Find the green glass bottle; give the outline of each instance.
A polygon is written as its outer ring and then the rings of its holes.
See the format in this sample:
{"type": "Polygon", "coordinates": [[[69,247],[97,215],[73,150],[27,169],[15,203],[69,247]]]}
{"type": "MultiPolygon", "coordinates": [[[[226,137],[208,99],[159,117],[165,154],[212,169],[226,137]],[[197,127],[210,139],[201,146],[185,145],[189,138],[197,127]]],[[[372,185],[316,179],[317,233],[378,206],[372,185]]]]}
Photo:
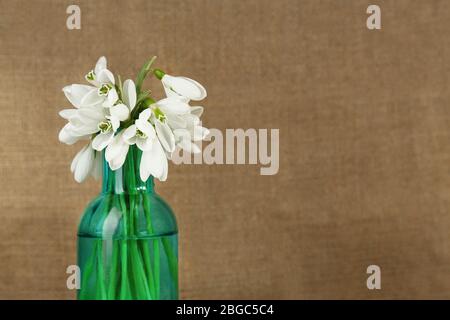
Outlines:
{"type": "Polygon", "coordinates": [[[154,184],[152,176],[144,183],[139,176],[139,166],[142,152],[135,146],[130,146],[124,165],[114,172],[110,169],[107,162],[103,158],[103,181],[102,192],[88,206],[80,222],[78,233],[78,265],[81,271],[81,283],[77,299],[140,299],[149,300],[178,298],[178,233],[176,219],[171,209],[163,199],[154,192],[154,184]]]}

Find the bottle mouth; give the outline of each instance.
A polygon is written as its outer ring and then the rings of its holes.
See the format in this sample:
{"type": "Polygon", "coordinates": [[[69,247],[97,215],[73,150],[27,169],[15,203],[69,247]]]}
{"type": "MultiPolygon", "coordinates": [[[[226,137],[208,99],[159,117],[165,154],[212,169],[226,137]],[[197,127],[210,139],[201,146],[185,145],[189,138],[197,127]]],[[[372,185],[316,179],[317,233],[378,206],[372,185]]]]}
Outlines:
{"type": "Polygon", "coordinates": [[[154,180],[151,175],[146,181],[141,180],[140,175],[140,164],[142,153],[134,144],[128,148],[129,150],[123,166],[116,170],[111,169],[103,153],[103,181],[101,194],[133,195],[147,193],[154,193],[154,180]]]}

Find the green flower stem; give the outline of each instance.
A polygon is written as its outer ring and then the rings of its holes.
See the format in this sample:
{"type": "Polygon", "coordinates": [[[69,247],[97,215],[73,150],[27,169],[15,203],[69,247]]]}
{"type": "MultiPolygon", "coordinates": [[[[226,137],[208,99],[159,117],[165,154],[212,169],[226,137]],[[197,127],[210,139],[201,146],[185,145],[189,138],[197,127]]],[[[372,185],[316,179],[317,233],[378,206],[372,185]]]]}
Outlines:
{"type": "Polygon", "coordinates": [[[137,292],[137,297],[141,299],[152,299],[152,298],[146,277],[144,272],[144,268],[142,262],[138,249],[136,240],[131,240],[131,252],[130,257],[132,261],[132,266],[134,275],[133,275],[135,287],[137,292]]]}
{"type": "Polygon", "coordinates": [[[140,244],[143,255],[143,259],[147,276],[148,279],[151,285],[151,289],[152,295],[156,300],[157,298],[157,293],[156,293],[154,285],[155,281],[152,270],[150,254],[146,243],[142,243],[140,244]]]}
{"type": "MultiPolygon", "coordinates": [[[[128,299],[130,294],[128,288],[129,286],[127,273],[128,267],[127,258],[128,254],[127,241],[122,239],[121,244],[121,256],[120,254],[121,262],[121,278],[120,295],[120,299],[128,299]]],[[[123,195],[119,195],[119,203],[122,210],[122,221],[124,225],[125,235],[125,240],[127,233],[127,216],[126,211],[123,211],[124,205],[122,199],[123,195]]]]}
{"type": "Polygon", "coordinates": [[[112,263],[110,271],[109,285],[108,292],[108,298],[114,300],[112,299],[116,299],[116,291],[117,279],[117,275],[119,272],[118,267],[119,251],[119,247],[117,243],[113,243],[112,263]]]}
{"type": "Polygon", "coordinates": [[[155,299],[159,299],[160,293],[160,256],[159,243],[159,239],[157,238],[152,240],[153,244],[154,263],[155,285],[155,299]]]}
{"type": "Polygon", "coordinates": [[[169,241],[170,240],[166,238],[162,238],[162,243],[168,260],[169,266],[169,270],[173,279],[176,284],[176,289],[178,292],[178,275],[177,258],[174,253],[172,249],[172,247],[169,241]]]}
{"type": "MultiPolygon", "coordinates": [[[[101,254],[97,254],[97,283],[99,284],[97,288],[97,299],[104,300],[107,298],[105,284],[105,280],[103,262],[103,255],[101,254]]],[[[97,242],[98,247],[101,248],[102,244],[102,242],[97,242]]]]}

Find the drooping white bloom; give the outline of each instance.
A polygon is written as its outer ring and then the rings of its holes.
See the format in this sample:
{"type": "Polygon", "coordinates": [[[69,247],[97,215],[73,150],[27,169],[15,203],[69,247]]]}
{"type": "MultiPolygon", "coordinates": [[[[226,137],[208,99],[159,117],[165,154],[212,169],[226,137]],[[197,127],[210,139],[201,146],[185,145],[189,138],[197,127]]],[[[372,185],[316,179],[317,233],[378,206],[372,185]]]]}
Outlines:
{"type": "Polygon", "coordinates": [[[118,134],[114,136],[112,141],[107,147],[105,153],[105,158],[109,165],[112,170],[117,170],[122,166],[125,161],[129,148],[129,144],[125,142],[123,138],[124,130],[121,130],[118,134]]]}
{"type": "Polygon", "coordinates": [[[84,181],[89,175],[93,175],[96,178],[98,178],[100,173],[101,159],[101,154],[92,149],[91,143],[88,143],[77,153],[73,160],[71,164],[71,171],[74,175],[75,180],[80,183],[84,181]]]}
{"type": "Polygon", "coordinates": [[[143,152],[141,160],[140,171],[140,176],[143,181],[146,181],[149,177],[151,175],[161,181],[166,181],[168,173],[168,160],[164,151],[160,143],[155,143],[153,147],[150,150],[143,152]]]}
{"type": "MultiPolygon", "coordinates": [[[[154,114],[154,109],[148,108],[141,112],[138,119],[136,120],[134,125],[132,125],[125,130],[123,137],[125,142],[129,145],[136,144],[138,148],[143,151],[140,167],[140,176],[143,181],[146,181],[149,177],[151,175],[163,182],[167,179],[168,169],[168,162],[165,151],[162,146],[162,143],[157,134],[158,130],[154,128],[150,120],[154,114]]],[[[173,135],[169,128],[170,133],[173,135]]]]}
{"type": "Polygon", "coordinates": [[[85,79],[90,83],[95,86],[96,90],[92,90],[87,93],[83,98],[82,103],[84,106],[93,105],[101,103],[103,107],[108,108],[112,107],[116,103],[118,99],[118,94],[115,88],[115,80],[114,76],[111,71],[107,70],[107,61],[105,57],[100,57],[96,64],[95,68],[86,74],[85,79]]]}
{"type": "MultiPolygon", "coordinates": [[[[177,128],[174,129],[174,134],[176,141],[176,145],[182,149],[188,152],[197,153],[201,152],[200,148],[193,142],[204,140],[209,133],[208,129],[201,126],[200,120],[198,116],[192,113],[186,115],[182,116],[186,123],[186,126],[177,128]]],[[[194,112],[196,111],[194,108],[194,112]]]]}
{"type": "Polygon", "coordinates": [[[127,128],[124,133],[124,141],[130,145],[136,144],[139,149],[146,151],[152,148],[152,144],[156,142],[156,133],[154,128],[149,121],[151,109],[147,109],[140,113],[139,117],[134,124],[127,128]]]}
{"type": "Polygon", "coordinates": [[[109,108],[104,108],[98,104],[93,106],[85,107],[81,107],[78,109],[66,109],[60,112],[61,116],[69,120],[69,122],[60,132],[59,138],[63,143],[71,144],[83,138],[89,137],[90,135],[98,133],[92,141],[92,146],[95,150],[100,151],[107,147],[112,142],[115,133],[118,129],[121,121],[127,120],[136,103],[136,91],[134,83],[131,79],[124,82],[123,102],[115,105],[109,108]]]}
{"type": "MultiPolygon", "coordinates": [[[[88,85],[74,84],[70,85],[63,88],[63,91],[66,97],[71,103],[75,108],[79,108],[84,105],[83,103],[85,98],[91,91],[96,90],[96,88],[88,85]]],[[[102,101],[99,98],[98,102],[102,101]]]]}
{"type": "Polygon", "coordinates": [[[120,122],[128,119],[131,112],[136,104],[136,88],[134,82],[129,79],[124,82],[123,89],[123,103],[119,103],[109,108],[109,113],[111,114],[105,116],[106,120],[107,121],[103,120],[97,124],[99,129],[100,129],[100,133],[94,138],[93,143],[93,148],[100,151],[107,147],[112,141],[116,132],[120,125],[120,122]]]}
{"type": "Polygon", "coordinates": [[[187,98],[187,99],[196,101],[203,100],[207,95],[205,88],[201,84],[194,80],[186,77],[178,76],[173,76],[166,74],[162,71],[157,69],[154,74],[160,79],[162,83],[167,96],[170,97],[177,96],[181,96],[187,98]]]}
{"type": "Polygon", "coordinates": [[[188,104],[189,100],[203,100],[207,95],[205,88],[200,84],[194,80],[184,77],[174,77],[166,74],[160,70],[156,70],[155,75],[161,80],[168,98],[157,102],[157,104],[163,105],[162,109],[166,116],[168,125],[172,128],[175,140],[175,144],[187,152],[197,153],[201,152],[198,146],[192,142],[203,140],[209,134],[209,130],[201,126],[200,121],[200,117],[203,112],[203,107],[199,106],[190,107],[188,104]],[[185,102],[183,110],[179,108],[174,108],[174,104],[170,99],[179,99],[178,107],[185,102]]]}
{"type": "Polygon", "coordinates": [[[76,108],[93,106],[97,105],[101,105],[106,108],[113,106],[118,101],[118,95],[115,86],[115,79],[113,74],[107,68],[106,57],[101,57],[96,64],[95,69],[90,71],[84,78],[92,85],[73,84],[63,88],[63,91],[67,98],[72,104],[76,108]]]}

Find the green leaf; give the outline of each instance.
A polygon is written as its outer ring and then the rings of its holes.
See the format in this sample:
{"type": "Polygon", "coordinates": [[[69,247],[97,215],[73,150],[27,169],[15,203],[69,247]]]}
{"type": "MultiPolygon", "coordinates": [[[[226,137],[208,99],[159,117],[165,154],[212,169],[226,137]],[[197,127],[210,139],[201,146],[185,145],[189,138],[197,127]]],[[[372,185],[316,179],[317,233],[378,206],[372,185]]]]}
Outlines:
{"type": "Polygon", "coordinates": [[[144,80],[150,71],[153,63],[156,59],[156,56],[153,56],[152,58],[145,63],[138,74],[137,78],[136,79],[136,88],[138,95],[141,91],[141,88],[144,80]]]}
{"type": "Polygon", "coordinates": [[[121,78],[119,74],[118,77],[118,82],[116,86],[116,89],[118,92],[119,99],[122,100],[123,94],[123,88],[121,78]]]}

